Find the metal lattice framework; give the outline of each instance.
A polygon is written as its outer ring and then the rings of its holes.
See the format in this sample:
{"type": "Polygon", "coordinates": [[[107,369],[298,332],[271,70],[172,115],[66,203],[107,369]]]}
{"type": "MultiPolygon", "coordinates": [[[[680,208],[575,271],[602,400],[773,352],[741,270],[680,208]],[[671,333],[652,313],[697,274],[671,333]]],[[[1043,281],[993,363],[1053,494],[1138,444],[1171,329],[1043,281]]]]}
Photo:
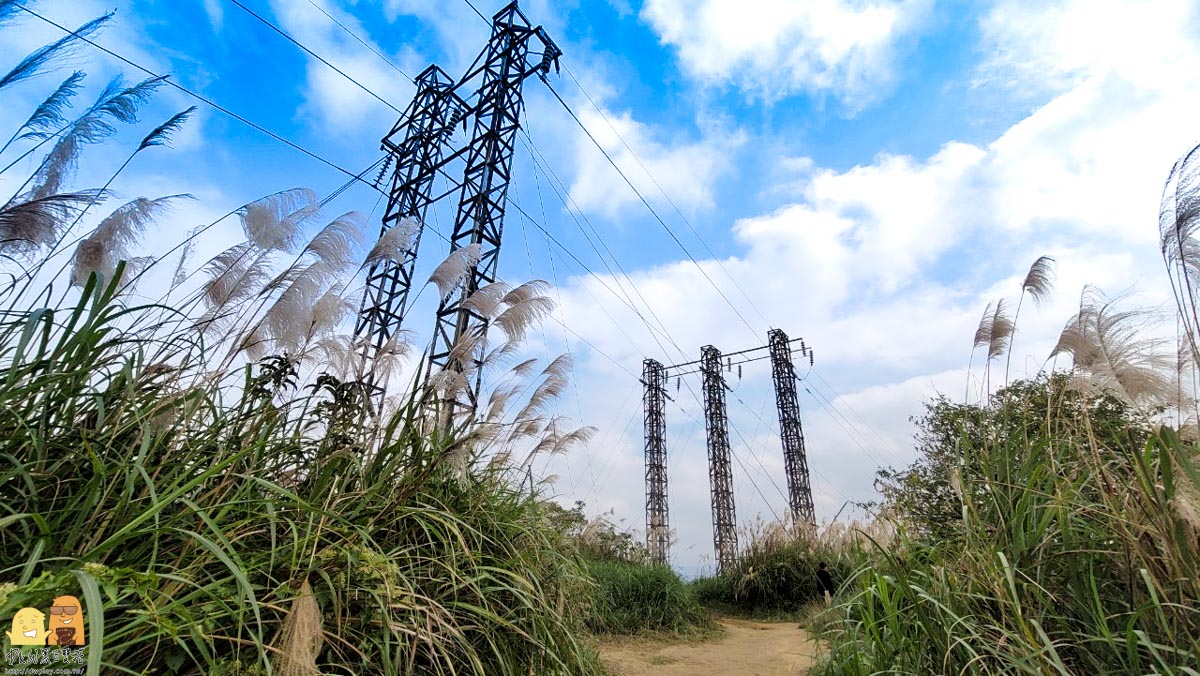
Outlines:
{"type": "Polygon", "coordinates": [[[482,76],[472,134],[450,248],[451,252],[473,245],[480,246],[477,263],[469,267],[460,289],[440,301],[430,352],[427,376],[439,371],[455,375],[447,380],[445,420],[452,421],[457,413],[474,414],[480,388],[488,319],[465,302],[480,288],[496,280],[515,139],[523,106],[522,84],[530,75],[546,73],[561,53],[540,27],[533,28],[513,2],[495,16],[486,56],[475,64],[464,80],[482,76]],[[544,47],[539,63],[527,63],[530,39],[537,37],[544,47]]]}
{"type": "Polygon", "coordinates": [[[710,345],[701,348],[700,370],[703,377],[703,396],[708,448],[714,542],[717,559],[717,573],[721,574],[730,570],[737,560],[737,542],[736,523],[731,466],[731,453],[728,430],[725,393],[725,383],[722,372],[721,351],[710,345]]]}
{"type": "Polygon", "coordinates": [[[815,526],[814,509],[796,386],[796,377],[790,342],[783,330],[773,329],[768,332],[768,344],[771,361],[788,489],[789,508],[794,523],[815,526]]]}
{"type": "Polygon", "coordinates": [[[643,363],[645,446],[646,520],[646,544],[653,560],[663,565],[667,564],[669,556],[669,538],[667,488],[667,461],[665,443],[666,430],[665,411],[667,375],[663,364],[653,359],[645,359],[643,363]]]}
{"type": "Polygon", "coordinates": [[[453,92],[454,83],[446,73],[435,65],[431,65],[416,78],[417,93],[405,114],[382,141],[383,148],[390,152],[394,165],[386,210],[382,223],[381,236],[396,227],[412,227],[413,231],[407,234],[408,243],[399,260],[390,259],[372,264],[367,274],[366,285],[355,328],[362,368],[361,378],[376,385],[373,371],[366,371],[400,330],[406,307],[426,213],[431,201],[431,188],[442,158],[448,137],[466,104],[453,92]]]}
{"type": "Polygon", "coordinates": [[[397,227],[413,227],[408,245],[399,258],[371,265],[355,328],[357,347],[361,359],[360,378],[371,384],[377,395],[383,396],[383,385],[377,382],[373,366],[399,332],[407,310],[419,244],[429,206],[455,191],[460,193],[450,252],[475,244],[482,250],[477,264],[470,267],[459,289],[440,301],[426,378],[438,370],[448,370],[475,379],[456,389],[467,401],[452,400],[452,406],[473,411],[481,382],[481,357],[488,319],[463,304],[480,287],[495,281],[515,138],[522,109],[522,82],[530,76],[546,74],[562,53],[541,27],[532,27],[513,1],[493,17],[493,30],[487,47],[464,76],[455,83],[438,66],[430,66],[415,80],[418,90],[411,104],[382,143],[395,163],[381,235],[397,227]],[[441,195],[430,197],[436,174],[447,174],[446,166],[464,158],[463,181],[441,195]],[[447,153],[455,125],[473,118],[473,133],[469,145],[447,153]],[[531,38],[540,40],[543,49],[534,63],[527,62],[531,38]],[[461,96],[476,81],[481,82],[471,98],[461,96]],[[476,349],[454,350],[468,344],[476,349]]]}

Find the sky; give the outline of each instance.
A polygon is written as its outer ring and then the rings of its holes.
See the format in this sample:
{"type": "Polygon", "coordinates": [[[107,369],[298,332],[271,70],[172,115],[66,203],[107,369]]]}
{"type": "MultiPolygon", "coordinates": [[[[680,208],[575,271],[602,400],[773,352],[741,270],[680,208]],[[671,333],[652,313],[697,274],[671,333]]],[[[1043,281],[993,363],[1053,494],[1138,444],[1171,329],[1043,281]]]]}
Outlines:
{"type": "MultiPolygon", "coordinates": [[[[1002,298],[1015,306],[1026,269],[1040,255],[1057,259],[1055,294],[1044,306],[1023,305],[1013,346],[1012,378],[1037,372],[1088,283],[1145,305],[1166,307],[1171,294],[1156,243],[1158,199],[1171,164],[1200,139],[1200,5],[1182,0],[955,1],[905,0],[529,0],[520,6],[562,48],[561,72],[527,81],[500,272],[509,281],[547,280],[559,307],[526,346],[534,356],[574,355],[572,384],[555,411],[599,430],[585,447],[534,463],[545,493],[641,533],[644,521],[641,360],[648,357],[670,364],[695,360],[703,344],[731,352],[763,345],[769,328],[780,328],[814,348],[814,367],[798,363],[806,447],[818,522],[866,517],[853,503],[872,500],[874,472],[913,460],[913,418],[933,396],[979,399],[982,358],[969,373],[973,333],[987,303],[1002,298]]],[[[96,42],[355,174],[379,159],[381,142],[413,95],[412,77],[433,62],[458,78],[486,45],[489,27],[464,0],[239,0],[360,84],[352,82],[228,0],[43,0],[30,5],[49,19],[72,27],[115,7],[117,15],[96,42]]],[[[346,181],[346,175],[202,103],[172,148],[140,155],[112,188],[124,196],[196,195],[148,234],[145,253],[163,253],[191,229],[262,195],[300,185],[328,196],[346,181]]],[[[768,361],[726,374],[738,525],[745,530],[784,514],[786,487],[768,361]]],[[[668,487],[674,566],[689,573],[713,566],[708,471],[697,375],[668,387],[668,487]]],[[[89,47],[58,71],[15,87],[0,111],[0,128],[13,130],[72,67],[87,70],[90,92],[118,73],[137,79],[145,74],[89,47]]],[[[84,159],[77,184],[100,183],[126,157],[121,147],[196,100],[166,87],[144,111],[142,123],[84,159]]],[[[0,39],[0,70],[62,33],[26,15],[0,39]]],[[[379,222],[383,207],[372,188],[355,184],[329,204],[330,215],[356,210],[379,222]]],[[[445,241],[427,236],[416,278],[424,279],[445,254],[445,241]]],[[[239,230],[229,222],[214,229],[198,260],[225,247],[239,230]]],[[[434,320],[425,296],[406,322],[421,341],[434,320]]],[[[448,234],[454,213],[449,204],[432,210],[426,227],[448,234]]],[[[502,8],[499,0],[472,0],[487,17],[502,8]]]]}

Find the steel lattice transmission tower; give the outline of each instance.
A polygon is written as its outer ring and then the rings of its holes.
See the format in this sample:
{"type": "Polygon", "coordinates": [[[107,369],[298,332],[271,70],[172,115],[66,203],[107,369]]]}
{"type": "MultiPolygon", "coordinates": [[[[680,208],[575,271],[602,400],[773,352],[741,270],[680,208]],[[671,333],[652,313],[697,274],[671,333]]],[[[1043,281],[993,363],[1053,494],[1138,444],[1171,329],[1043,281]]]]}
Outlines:
{"type": "Polygon", "coordinates": [[[432,343],[427,378],[437,368],[474,376],[474,383],[466,383],[464,406],[473,411],[481,381],[479,370],[487,320],[462,304],[478,288],[495,280],[515,138],[522,109],[522,82],[533,74],[544,76],[562,53],[541,27],[532,27],[513,1],[493,17],[493,30],[487,47],[463,77],[454,82],[438,66],[430,66],[415,80],[417,91],[411,104],[382,143],[394,164],[381,236],[398,227],[413,227],[401,256],[371,266],[355,329],[356,345],[361,359],[360,378],[374,386],[375,393],[381,396],[384,388],[376,380],[373,365],[399,333],[407,308],[417,253],[428,207],[441,197],[430,197],[434,178],[450,163],[464,157],[466,164],[462,182],[453,185],[460,193],[450,252],[477,243],[482,251],[477,265],[471,266],[458,294],[442,299],[432,343]],[[447,153],[454,127],[469,118],[474,118],[472,138],[468,146],[447,153]],[[535,63],[528,63],[530,40],[537,37],[543,47],[535,63]],[[466,338],[479,348],[460,354],[451,348],[463,345],[466,338]],[[473,98],[461,95],[478,80],[473,98]]]}
{"type": "Polygon", "coordinates": [[[390,153],[389,161],[394,161],[387,206],[382,222],[381,237],[396,227],[412,228],[411,232],[403,233],[408,243],[399,260],[390,259],[372,264],[367,274],[366,285],[355,328],[363,372],[359,376],[381,389],[382,384],[375,382],[373,371],[367,370],[400,330],[406,307],[426,213],[431,202],[430,193],[450,133],[467,106],[454,91],[454,83],[446,73],[435,65],[431,65],[416,78],[417,92],[404,115],[382,141],[382,147],[390,153]]]}
{"type": "Polygon", "coordinates": [[[495,282],[515,140],[523,107],[522,84],[531,75],[544,75],[562,53],[541,27],[532,27],[514,2],[495,15],[491,37],[485,55],[473,65],[464,80],[482,76],[472,134],[450,247],[451,253],[472,244],[480,247],[477,264],[470,266],[460,289],[440,301],[429,357],[427,376],[431,376],[436,369],[458,375],[460,381],[451,387],[445,402],[449,409],[443,412],[449,422],[458,412],[474,413],[480,389],[488,319],[464,302],[481,287],[495,282]],[[530,40],[537,38],[542,46],[539,62],[528,63],[530,40]]]}
{"type": "Polygon", "coordinates": [[[774,383],[788,488],[789,509],[794,523],[815,526],[815,517],[796,385],[796,377],[789,338],[782,330],[774,329],[768,332],[768,343],[774,383]]]}
{"type": "Polygon", "coordinates": [[[721,369],[721,353],[715,346],[702,346],[700,369],[703,375],[703,395],[709,459],[709,468],[714,536],[714,546],[717,556],[717,573],[721,574],[730,570],[737,560],[737,533],[731,467],[731,455],[726,408],[725,384],[721,369]]]}
{"type": "Polygon", "coordinates": [[[667,463],[665,443],[666,428],[665,415],[666,389],[667,376],[664,365],[653,359],[645,359],[643,364],[645,448],[646,516],[646,543],[652,558],[655,562],[666,565],[669,557],[669,538],[667,488],[667,463]]]}

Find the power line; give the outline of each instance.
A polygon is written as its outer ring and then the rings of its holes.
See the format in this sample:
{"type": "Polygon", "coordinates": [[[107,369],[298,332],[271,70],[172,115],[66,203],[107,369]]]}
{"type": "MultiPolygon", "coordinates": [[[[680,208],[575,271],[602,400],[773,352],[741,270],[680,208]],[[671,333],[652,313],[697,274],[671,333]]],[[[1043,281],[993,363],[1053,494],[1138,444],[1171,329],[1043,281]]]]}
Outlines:
{"type": "Polygon", "coordinates": [[[750,296],[738,283],[706,241],[693,226],[681,209],[666,191],[612,122],[605,111],[597,104],[568,67],[564,65],[563,69],[592,106],[601,116],[639,166],[667,201],[676,213],[704,248],[711,258],[721,269],[725,275],[764,323],[770,326],[769,322],[750,296]]]}
{"type": "Polygon", "coordinates": [[[616,163],[608,152],[582,122],[577,115],[550,83],[546,81],[546,86],[579,127],[604,156],[656,220],[667,232],[671,238],[700,272],[705,279],[709,283],[745,326],[754,334],[758,335],[754,328],[708,274],[674,232],[616,163]]]}
{"type": "Polygon", "coordinates": [[[48,24],[74,36],[102,52],[134,68],[143,72],[229,116],[276,141],[288,146],[338,171],[355,180],[378,190],[378,188],[355,173],[323,157],[223,106],[215,101],[171,80],[168,75],[161,75],[124,56],[97,43],[21,4],[16,4],[16,7],[48,24]]]}
{"type": "Polygon", "coordinates": [[[315,8],[331,20],[345,32],[377,56],[398,73],[406,79],[411,80],[413,79],[388,58],[377,50],[370,44],[332,15],[317,3],[312,0],[308,0],[309,4],[315,8]]]}
{"type": "Polygon", "coordinates": [[[403,111],[384,99],[369,88],[365,86],[333,64],[316,53],[299,41],[267,19],[247,7],[239,0],[227,0],[261,22],[305,52],[342,76],[371,96],[396,112],[402,115],[403,111]]]}

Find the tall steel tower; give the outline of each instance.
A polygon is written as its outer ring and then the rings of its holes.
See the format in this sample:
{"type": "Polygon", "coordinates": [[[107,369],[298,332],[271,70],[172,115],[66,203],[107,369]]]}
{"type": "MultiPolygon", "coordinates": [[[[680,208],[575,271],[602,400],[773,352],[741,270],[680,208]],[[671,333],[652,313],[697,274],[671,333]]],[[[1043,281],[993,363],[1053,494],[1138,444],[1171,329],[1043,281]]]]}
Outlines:
{"type": "Polygon", "coordinates": [[[495,15],[487,51],[472,67],[464,79],[483,76],[477,95],[474,124],[450,247],[451,252],[472,245],[480,247],[478,262],[470,266],[460,289],[440,301],[426,375],[432,375],[435,369],[453,372],[464,380],[458,391],[449,393],[445,400],[445,420],[452,421],[458,413],[474,414],[480,390],[488,319],[464,302],[480,288],[496,281],[507,194],[510,183],[513,152],[523,106],[522,85],[532,75],[545,75],[562,53],[541,27],[532,27],[514,2],[495,15]],[[530,41],[537,38],[543,49],[536,63],[528,61],[530,41]]]}
{"type": "Polygon", "coordinates": [[[782,330],[774,329],[768,332],[768,341],[784,457],[788,488],[789,509],[794,523],[815,526],[815,517],[796,386],[796,377],[789,339],[782,330]]]}
{"type": "Polygon", "coordinates": [[[721,352],[712,345],[702,347],[700,370],[703,375],[703,395],[709,459],[709,469],[714,537],[714,545],[717,556],[717,573],[722,574],[730,571],[737,559],[737,543],[736,522],[731,469],[731,456],[725,395],[725,384],[721,369],[721,352]]]}
{"type": "Polygon", "coordinates": [[[382,396],[382,384],[376,381],[373,364],[400,330],[406,312],[417,252],[428,207],[441,198],[429,196],[436,174],[448,175],[447,166],[458,159],[465,159],[462,182],[454,184],[460,195],[449,251],[478,244],[481,254],[476,265],[471,265],[460,288],[440,301],[426,376],[437,370],[452,370],[467,379],[467,385],[451,402],[451,408],[473,412],[481,383],[481,359],[488,319],[463,304],[480,287],[495,281],[515,139],[523,106],[522,83],[532,75],[544,76],[562,53],[540,26],[532,27],[515,0],[495,15],[487,48],[458,81],[452,81],[438,66],[429,66],[416,80],[417,92],[409,107],[382,143],[395,162],[382,233],[411,221],[414,230],[401,258],[372,265],[354,331],[362,364],[360,375],[382,396]],[[454,127],[474,120],[470,144],[448,153],[454,127]],[[530,59],[530,41],[536,39],[542,49],[530,59]],[[474,344],[475,348],[461,354],[452,347],[474,344]]]}
{"type": "Polygon", "coordinates": [[[665,422],[666,374],[664,366],[654,359],[645,359],[643,364],[645,447],[646,517],[646,543],[654,562],[667,565],[669,556],[669,537],[667,491],[667,464],[665,442],[666,426],[665,422]]]}

